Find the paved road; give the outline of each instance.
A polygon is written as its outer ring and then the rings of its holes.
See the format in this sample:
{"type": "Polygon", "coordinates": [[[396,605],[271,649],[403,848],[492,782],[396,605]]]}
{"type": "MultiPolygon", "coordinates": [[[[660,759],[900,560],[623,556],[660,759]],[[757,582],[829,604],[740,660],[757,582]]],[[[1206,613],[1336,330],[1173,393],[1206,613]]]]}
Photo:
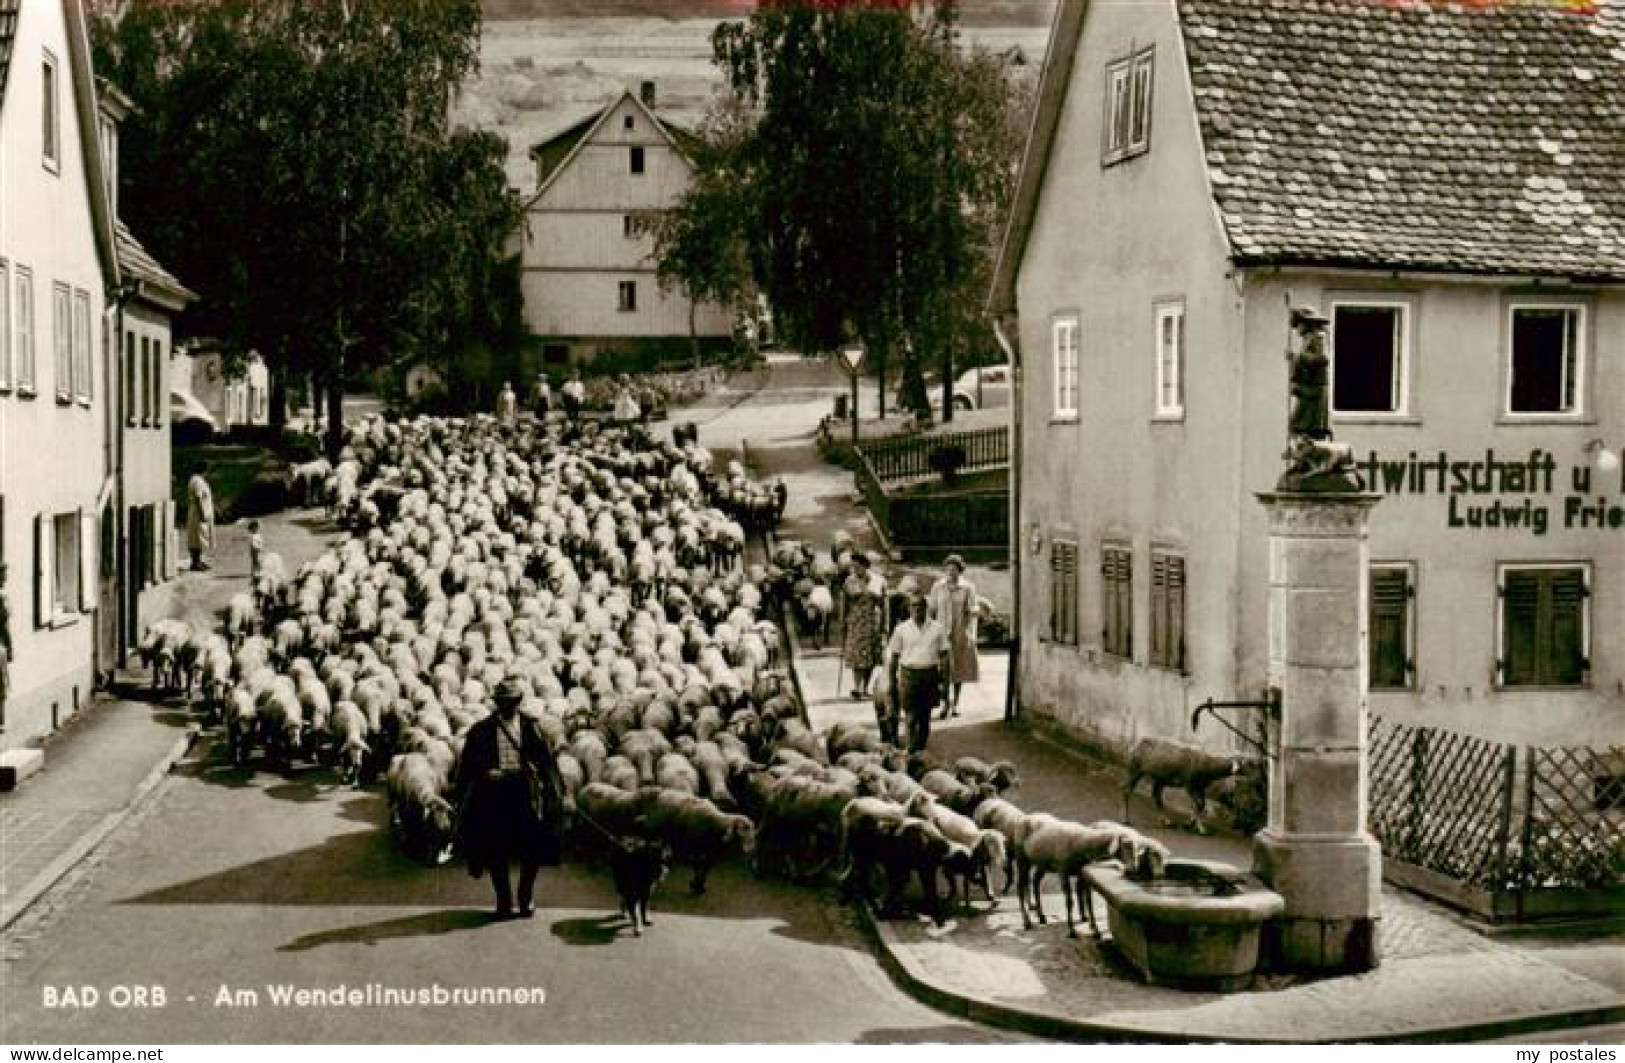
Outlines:
{"type": "MultiPolygon", "coordinates": [[[[282,775],[232,768],[209,738],[110,842],[6,934],[0,992],[0,1041],[108,1043],[463,1042],[877,1042],[1010,1040],[1010,1036],[949,1018],[910,999],[889,982],[847,913],[827,893],[755,880],[738,864],[720,867],[706,896],[690,899],[678,874],[657,893],[654,928],[635,941],[611,914],[615,904],[606,876],[574,865],[544,876],[535,920],[488,924],[489,887],[454,867],[420,868],[399,856],[384,829],[381,796],[337,787],[324,770],[282,775]],[[270,987],[367,989],[368,985],[414,990],[424,987],[543,990],[545,1004],[284,1006],[270,987]],[[98,1007],[47,1007],[48,991],[62,1001],[69,986],[96,989],[98,1007]],[[163,1007],[118,1007],[132,992],[118,987],[146,987],[149,1004],[161,989],[163,1007]]],[[[740,437],[789,439],[829,409],[825,391],[796,384],[799,366],[770,368],[769,389],[730,408],[738,393],[696,413],[709,445],[736,448],[740,437]]]]}

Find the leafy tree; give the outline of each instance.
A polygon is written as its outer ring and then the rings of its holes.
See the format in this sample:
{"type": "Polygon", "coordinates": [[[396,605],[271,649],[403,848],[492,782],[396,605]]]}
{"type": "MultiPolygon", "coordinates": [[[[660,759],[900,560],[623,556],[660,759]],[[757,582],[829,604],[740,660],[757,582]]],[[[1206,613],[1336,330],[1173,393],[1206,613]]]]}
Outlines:
{"type": "MultiPolygon", "coordinates": [[[[858,337],[868,350],[868,367],[879,377],[882,415],[888,365],[902,357],[906,396],[918,409],[925,405],[920,363],[953,350],[979,301],[970,288],[984,271],[1019,160],[1018,96],[1008,86],[1002,61],[959,46],[956,5],[949,0],[921,4],[900,0],[765,0],[746,21],[721,23],[712,36],[713,53],[735,101],[756,119],[736,141],[702,164],[700,179],[676,212],[690,223],[730,216],[746,250],[753,276],[768,296],[780,334],[806,351],[829,351],[858,337]]],[[[692,278],[694,269],[681,261],[673,268],[692,278]]]]}
{"type": "Polygon", "coordinates": [[[502,176],[503,143],[495,136],[449,130],[446,103],[477,59],[480,12],[476,0],[127,0],[102,6],[94,23],[98,68],[131,95],[138,108],[124,132],[128,164],[120,168],[123,211],[153,250],[204,296],[189,326],[218,335],[232,351],[260,350],[273,370],[278,400],[288,379],[312,379],[328,403],[330,453],[342,443],[342,392],[347,381],[394,359],[452,350],[465,338],[492,332],[495,320],[513,316],[493,308],[496,253],[519,215],[502,176]]]}

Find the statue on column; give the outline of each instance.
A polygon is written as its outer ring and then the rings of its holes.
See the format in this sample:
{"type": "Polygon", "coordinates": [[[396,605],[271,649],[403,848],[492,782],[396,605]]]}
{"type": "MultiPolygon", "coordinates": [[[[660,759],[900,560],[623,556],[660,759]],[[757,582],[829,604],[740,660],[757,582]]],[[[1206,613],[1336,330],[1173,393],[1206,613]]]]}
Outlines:
{"type": "Polygon", "coordinates": [[[1297,340],[1295,352],[1289,350],[1289,444],[1283,457],[1288,465],[1277,483],[1277,490],[1306,493],[1361,492],[1365,486],[1356,469],[1350,445],[1333,442],[1329,411],[1329,361],[1325,352],[1328,320],[1311,307],[1292,308],[1289,321],[1297,340]]]}

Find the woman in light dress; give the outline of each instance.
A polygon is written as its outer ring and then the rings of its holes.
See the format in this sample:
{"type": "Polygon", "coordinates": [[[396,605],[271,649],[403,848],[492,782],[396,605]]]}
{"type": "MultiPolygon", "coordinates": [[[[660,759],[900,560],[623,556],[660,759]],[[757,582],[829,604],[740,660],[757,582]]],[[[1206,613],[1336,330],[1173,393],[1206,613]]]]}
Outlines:
{"type": "Polygon", "coordinates": [[[958,703],[963,684],[979,679],[979,664],[976,639],[977,635],[978,597],[974,584],[963,578],[965,566],[961,555],[951,554],[944,561],[945,575],[934,584],[928,595],[929,615],[940,623],[948,635],[950,654],[950,675],[947,687],[942,718],[958,715],[958,703]]]}

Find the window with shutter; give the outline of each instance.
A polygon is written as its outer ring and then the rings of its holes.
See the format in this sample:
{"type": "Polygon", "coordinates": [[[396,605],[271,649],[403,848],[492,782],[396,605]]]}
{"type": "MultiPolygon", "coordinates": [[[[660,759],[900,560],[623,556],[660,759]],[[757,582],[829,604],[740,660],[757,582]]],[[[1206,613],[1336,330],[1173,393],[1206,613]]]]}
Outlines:
{"type": "Polygon", "coordinates": [[[1128,659],[1132,657],[1132,551],[1124,546],[1106,546],[1102,550],[1103,615],[1102,648],[1108,654],[1128,659]]]}
{"type": "Polygon", "coordinates": [[[1052,546],[1050,562],[1051,586],[1051,608],[1050,629],[1052,638],[1058,643],[1075,646],[1078,642],[1077,603],[1077,543],[1065,540],[1055,540],[1052,546]]]}
{"type": "Polygon", "coordinates": [[[89,613],[95,609],[98,583],[100,540],[96,515],[80,512],[79,517],[79,589],[77,607],[80,612],[89,613]]]}
{"type": "Polygon", "coordinates": [[[80,578],[82,563],[79,540],[81,519],[80,513],[76,511],[55,516],[54,534],[55,554],[53,570],[55,584],[53,596],[54,604],[54,617],[59,620],[70,614],[78,612],[80,607],[80,578]]]}
{"type": "Polygon", "coordinates": [[[1150,662],[1153,666],[1181,672],[1185,670],[1185,561],[1181,555],[1157,551],[1151,557],[1150,662]]]}
{"type": "Polygon", "coordinates": [[[1369,689],[1412,689],[1415,680],[1412,638],[1414,591],[1411,566],[1407,564],[1379,564],[1371,568],[1368,634],[1369,689]]]}
{"type": "Polygon", "coordinates": [[[1499,668],[1503,687],[1533,686],[1560,687],[1585,685],[1589,669],[1589,592],[1587,567],[1580,564],[1503,568],[1501,572],[1501,619],[1499,668]]]}
{"type": "Polygon", "coordinates": [[[38,629],[51,626],[55,615],[54,598],[55,583],[53,571],[55,555],[55,527],[54,520],[49,514],[36,515],[35,530],[35,624],[38,629]]]}

